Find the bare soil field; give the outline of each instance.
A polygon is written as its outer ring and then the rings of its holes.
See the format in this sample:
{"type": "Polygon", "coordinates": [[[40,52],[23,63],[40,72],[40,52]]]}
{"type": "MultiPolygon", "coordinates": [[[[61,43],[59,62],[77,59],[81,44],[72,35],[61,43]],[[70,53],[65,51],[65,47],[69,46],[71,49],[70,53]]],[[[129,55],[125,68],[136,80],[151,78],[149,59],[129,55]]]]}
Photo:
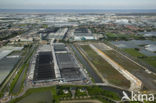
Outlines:
{"type": "Polygon", "coordinates": [[[130,86],[130,81],[128,80],[123,76],[116,70],[106,61],[93,50],[92,49],[89,45],[81,45],[81,47],[87,56],[88,58],[93,64],[97,69],[103,76],[103,78],[104,78],[111,84],[121,87],[125,88],[129,88],[130,86]]]}

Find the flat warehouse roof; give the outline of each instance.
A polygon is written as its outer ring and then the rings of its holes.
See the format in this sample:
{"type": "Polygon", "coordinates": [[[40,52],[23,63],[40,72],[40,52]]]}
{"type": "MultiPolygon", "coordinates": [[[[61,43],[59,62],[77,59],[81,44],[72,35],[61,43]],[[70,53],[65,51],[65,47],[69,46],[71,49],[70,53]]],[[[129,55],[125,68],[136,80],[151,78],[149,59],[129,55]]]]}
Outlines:
{"type": "Polygon", "coordinates": [[[56,53],[56,57],[58,64],[58,65],[60,69],[65,68],[79,68],[77,64],[76,65],[76,61],[74,57],[69,53],[56,53]]]}
{"type": "Polygon", "coordinates": [[[88,29],[84,28],[77,28],[79,29],[75,29],[75,33],[88,33],[88,29]]]}
{"type": "Polygon", "coordinates": [[[49,45],[43,45],[39,47],[39,51],[41,51],[44,52],[42,51],[47,52],[47,51],[50,52],[51,50],[51,46],[49,45]]]}
{"type": "Polygon", "coordinates": [[[90,33],[76,33],[73,35],[78,36],[94,36],[90,33]]]}
{"type": "Polygon", "coordinates": [[[62,69],[61,72],[61,77],[65,79],[65,81],[73,81],[82,80],[83,77],[80,71],[79,72],[79,68],[64,68],[66,69],[62,69]]]}
{"type": "Polygon", "coordinates": [[[80,71],[80,67],[78,65],[76,60],[71,53],[56,53],[56,57],[57,61],[60,71],[61,77],[64,78],[64,81],[78,81],[83,79],[83,76],[81,72],[80,71]]]}
{"type": "Polygon", "coordinates": [[[67,51],[65,47],[65,44],[61,43],[56,43],[58,44],[54,44],[54,50],[57,51],[67,51]]]}

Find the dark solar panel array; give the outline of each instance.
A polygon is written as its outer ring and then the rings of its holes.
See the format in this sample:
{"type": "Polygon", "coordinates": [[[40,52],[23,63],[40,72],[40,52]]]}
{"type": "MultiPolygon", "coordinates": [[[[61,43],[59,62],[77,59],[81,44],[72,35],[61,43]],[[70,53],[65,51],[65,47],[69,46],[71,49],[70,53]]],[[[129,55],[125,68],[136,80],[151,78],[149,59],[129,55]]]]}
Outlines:
{"type": "Polygon", "coordinates": [[[44,80],[55,79],[54,65],[53,61],[52,54],[51,52],[39,52],[39,55],[37,56],[35,70],[34,79],[35,81],[40,80],[44,80]]]}

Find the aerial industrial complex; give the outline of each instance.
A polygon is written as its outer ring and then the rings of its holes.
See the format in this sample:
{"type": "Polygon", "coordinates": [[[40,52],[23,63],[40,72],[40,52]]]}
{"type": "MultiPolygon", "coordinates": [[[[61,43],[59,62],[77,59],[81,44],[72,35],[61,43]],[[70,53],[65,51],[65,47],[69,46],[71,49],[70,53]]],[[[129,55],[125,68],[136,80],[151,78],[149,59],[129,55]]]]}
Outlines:
{"type": "Polygon", "coordinates": [[[45,85],[46,81],[48,84],[49,82],[53,83],[54,80],[55,84],[57,81],[58,85],[60,83],[65,83],[69,82],[73,84],[76,83],[81,83],[79,84],[87,83],[87,79],[85,76],[84,69],[83,71],[79,64],[77,60],[73,54],[71,52],[67,46],[63,43],[52,43],[52,41],[51,40],[51,45],[44,45],[40,46],[38,50],[37,49],[37,53],[34,57],[34,63],[32,60],[32,63],[30,67],[32,68],[29,73],[28,79],[32,82],[32,85],[34,85],[37,83],[44,83],[45,85]]]}
{"type": "MultiPolygon", "coordinates": [[[[24,13],[10,14],[0,13],[0,103],[129,103],[133,102],[121,97],[126,94],[130,96],[132,91],[133,94],[151,94],[155,96],[156,92],[156,34],[156,13],[149,14],[143,13],[136,14],[134,13],[33,13],[24,13]]],[[[138,103],[155,103],[155,99],[151,102],[147,101],[146,102],[145,98],[134,101],[138,103]]]]}

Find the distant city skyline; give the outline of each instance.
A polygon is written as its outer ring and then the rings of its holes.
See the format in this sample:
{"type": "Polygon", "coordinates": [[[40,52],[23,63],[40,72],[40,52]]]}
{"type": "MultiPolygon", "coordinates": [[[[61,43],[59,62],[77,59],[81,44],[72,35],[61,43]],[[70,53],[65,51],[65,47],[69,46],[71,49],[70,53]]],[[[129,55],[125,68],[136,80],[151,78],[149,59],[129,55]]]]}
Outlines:
{"type": "Polygon", "coordinates": [[[128,0],[130,1],[124,0],[0,0],[0,9],[156,9],[156,0],[128,0]]]}

